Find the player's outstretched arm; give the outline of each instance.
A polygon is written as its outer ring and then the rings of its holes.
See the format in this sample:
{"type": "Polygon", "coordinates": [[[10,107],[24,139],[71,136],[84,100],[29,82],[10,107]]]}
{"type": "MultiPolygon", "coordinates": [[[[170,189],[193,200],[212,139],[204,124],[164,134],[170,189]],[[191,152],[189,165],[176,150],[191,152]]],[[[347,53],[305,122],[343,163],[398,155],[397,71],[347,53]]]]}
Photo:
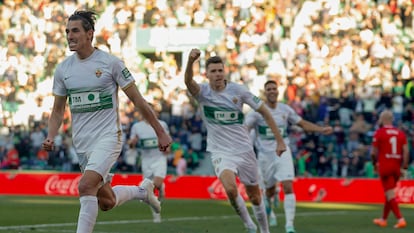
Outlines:
{"type": "Polygon", "coordinates": [[[309,132],[317,132],[327,135],[325,134],[330,134],[333,132],[333,128],[330,126],[320,126],[306,120],[302,120],[297,124],[301,127],[306,131],[309,132]]]}

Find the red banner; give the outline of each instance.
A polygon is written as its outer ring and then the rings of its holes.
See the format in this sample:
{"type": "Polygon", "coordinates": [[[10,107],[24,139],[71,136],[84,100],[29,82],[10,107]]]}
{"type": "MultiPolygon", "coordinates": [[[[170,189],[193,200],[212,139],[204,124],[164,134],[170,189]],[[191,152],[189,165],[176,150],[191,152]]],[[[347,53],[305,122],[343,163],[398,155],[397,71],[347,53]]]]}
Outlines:
{"type": "MultiPolygon", "coordinates": [[[[294,187],[297,201],[315,201],[338,202],[361,203],[382,203],[384,200],[383,190],[378,179],[354,179],[332,178],[299,178],[294,181],[294,187]]],[[[7,171],[5,172],[0,172],[0,195],[42,195],[65,196],[78,196],[78,184],[81,177],[80,173],[38,172],[7,171]]],[[[168,176],[165,181],[166,198],[201,199],[226,199],[226,195],[220,181],[214,176],[184,176],[176,179],[172,176],[168,176]]],[[[399,202],[406,203],[414,203],[414,180],[401,180],[396,190],[399,202]]],[[[118,174],[113,177],[112,185],[138,185],[142,180],[142,176],[134,174],[118,174]]],[[[243,197],[247,198],[243,185],[238,183],[239,190],[243,197]]],[[[283,192],[280,197],[283,199],[283,192]]]]}

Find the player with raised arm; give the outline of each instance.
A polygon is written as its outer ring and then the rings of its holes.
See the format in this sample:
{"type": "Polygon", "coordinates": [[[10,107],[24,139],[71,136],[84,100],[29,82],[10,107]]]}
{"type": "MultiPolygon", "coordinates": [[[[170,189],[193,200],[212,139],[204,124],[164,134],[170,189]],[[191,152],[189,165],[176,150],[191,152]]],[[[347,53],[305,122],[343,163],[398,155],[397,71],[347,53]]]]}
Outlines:
{"type": "MultiPolygon", "coordinates": [[[[281,182],[284,195],[285,228],[287,233],[295,233],[294,223],[296,204],[296,199],[293,187],[293,181],[295,176],[294,171],[294,166],[292,158],[292,153],[289,147],[280,157],[275,154],[275,148],[277,148],[277,143],[267,124],[262,115],[256,112],[252,112],[246,115],[245,123],[248,128],[255,131],[255,143],[258,155],[258,161],[261,176],[265,190],[267,213],[269,215],[273,212],[272,207],[273,199],[275,199],[276,187],[277,182],[281,182]]],[[[265,105],[271,114],[278,127],[286,145],[290,144],[287,132],[289,124],[301,126],[306,132],[317,132],[325,134],[330,134],[334,130],[329,126],[320,126],[303,119],[289,106],[283,103],[278,103],[278,86],[275,80],[269,80],[264,85],[264,89],[265,105]]],[[[269,223],[272,221],[269,218],[269,223]]]]}
{"type": "Polygon", "coordinates": [[[219,56],[213,56],[207,59],[205,67],[206,69],[206,76],[210,83],[199,84],[193,80],[193,66],[195,61],[199,59],[201,52],[197,49],[192,49],[189,54],[187,66],[185,72],[185,83],[190,94],[198,101],[203,119],[207,129],[207,151],[211,153],[211,157],[215,172],[222,184],[224,188],[230,203],[243,222],[245,227],[249,233],[257,233],[257,227],[251,218],[247,209],[245,202],[238,191],[236,180],[237,175],[244,185],[248,196],[253,206],[253,211],[261,233],[268,233],[269,229],[264,204],[261,197],[261,192],[258,184],[259,180],[256,156],[253,147],[247,128],[243,125],[244,115],[242,111],[243,105],[246,104],[261,114],[269,125],[270,129],[278,142],[274,153],[280,154],[285,151],[286,147],[277,127],[269,112],[260,99],[255,96],[243,86],[226,80],[224,62],[219,56]]]}
{"type": "Polygon", "coordinates": [[[407,224],[400,211],[395,194],[395,188],[399,180],[401,175],[405,173],[408,167],[409,157],[409,152],[406,134],[402,131],[393,126],[393,113],[389,110],[384,110],[380,115],[379,122],[380,128],[375,131],[373,138],[371,154],[372,161],[379,175],[383,188],[385,196],[385,200],[382,217],[374,219],[373,223],[381,227],[386,227],[388,215],[392,211],[397,219],[397,222],[394,226],[394,228],[405,228],[407,224]]]}
{"type": "Polygon", "coordinates": [[[91,11],[76,11],[69,17],[66,27],[66,37],[70,51],[76,52],[58,65],[55,71],[53,83],[54,104],[48,123],[48,134],[43,144],[43,149],[50,151],[53,150],[54,139],[61,127],[66,106],[68,101],[72,118],[72,132],[73,144],[79,159],[79,163],[82,173],[79,183],[80,208],[76,233],[92,233],[97,219],[99,209],[107,211],[132,199],[141,200],[147,203],[158,213],[161,209],[160,204],[153,192],[153,183],[149,180],[144,180],[141,186],[123,185],[111,186],[112,175],[110,171],[120,154],[123,145],[120,118],[118,111],[119,107],[118,92],[121,88],[135,106],[155,130],[158,138],[158,148],[162,151],[167,150],[172,140],[161,125],[155,114],[134,85],[134,79],[122,61],[116,57],[96,48],[92,44],[94,35],[95,13],[91,11]]]}

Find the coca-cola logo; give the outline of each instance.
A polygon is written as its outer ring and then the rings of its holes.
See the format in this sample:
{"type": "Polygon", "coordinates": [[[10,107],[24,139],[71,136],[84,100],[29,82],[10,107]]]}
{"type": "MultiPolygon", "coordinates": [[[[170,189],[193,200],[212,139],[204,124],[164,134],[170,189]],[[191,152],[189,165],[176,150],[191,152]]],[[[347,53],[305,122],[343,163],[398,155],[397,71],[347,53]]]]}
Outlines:
{"type": "MultiPolygon", "coordinates": [[[[227,199],[227,195],[224,188],[219,179],[215,179],[212,184],[208,187],[208,191],[210,195],[211,198],[216,199],[227,199]]],[[[238,190],[241,196],[246,200],[248,199],[248,197],[245,190],[244,185],[238,182],[237,185],[238,190]]]]}
{"type": "Polygon", "coordinates": [[[406,203],[412,203],[414,200],[414,186],[403,186],[399,184],[398,184],[396,188],[396,195],[399,201],[399,202],[406,203]]]}
{"type": "Polygon", "coordinates": [[[62,178],[58,175],[54,175],[50,177],[49,177],[45,184],[44,191],[45,189],[46,194],[72,195],[76,196],[79,194],[78,189],[78,185],[81,178],[81,176],[80,175],[76,177],[72,178],[62,178]]]}

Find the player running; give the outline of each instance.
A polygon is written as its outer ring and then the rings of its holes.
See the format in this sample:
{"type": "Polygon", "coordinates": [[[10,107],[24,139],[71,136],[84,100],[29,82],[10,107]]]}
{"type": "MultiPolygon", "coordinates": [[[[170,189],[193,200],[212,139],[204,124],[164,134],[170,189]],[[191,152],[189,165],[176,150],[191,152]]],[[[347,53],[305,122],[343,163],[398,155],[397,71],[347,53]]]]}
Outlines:
{"type": "MultiPolygon", "coordinates": [[[[156,190],[158,190],[158,200],[161,202],[164,196],[164,180],[166,176],[167,172],[167,156],[171,150],[161,151],[158,148],[158,143],[157,134],[148,121],[141,117],[140,121],[134,123],[132,127],[131,127],[129,143],[133,145],[137,145],[141,155],[141,168],[144,178],[151,180],[154,184],[156,190]]],[[[161,223],[161,214],[155,212],[151,207],[153,218],[153,222],[157,223],[161,223]]],[[[165,132],[169,133],[169,129],[167,124],[165,121],[159,120],[160,125],[163,127],[165,132]]]]}
{"type": "MultiPolygon", "coordinates": [[[[252,112],[246,115],[245,125],[249,128],[255,130],[255,143],[258,154],[258,161],[260,173],[262,177],[265,190],[267,213],[270,216],[274,215],[272,207],[273,200],[277,200],[275,186],[278,181],[281,182],[284,194],[285,228],[287,233],[295,233],[294,223],[296,204],[296,199],[293,187],[293,181],[295,176],[291,150],[288,146],[287,149],[280,157],[276,155],[275,150],[277,144],[266,122],[262,116],[256,112],[252,112]]],[[[289,124],[298,125],[308,132],[317,132],[325,134],[330,134],[333,130],[331,126],[322,127],[303,119],[289,106],[283,103],[278,103],[277,99],[279,94],[277,82],[270,80],[264,84],[265,106],[270,112],[280,131],[280,133],[284,139],[286,146],[289,142],[287,131],[289,124]]],[[[269,223],[275,223],[276,219],[269,219],[269,223]]]]}
{"type": "Polygon", "coordinates": [[[185,83],[189,92],[195,97],[200,105],[202,116],[207,128],[207,151],[210,152],[215,171],[225,190],[231,205],[242,220],[248,232],[253,233],[257,233],[257,227],[251,218],[247,209],[246,205],[237,188],[236,175],[245,186],[247,195],[252,203],[254,215],[259,225],[260,233],[269,233],[269,228],[266,215],[264,202],[262,201],[260,188],[258,184],[259,179],[256,155],[253,149],[249,134],[246,128],[243,124],[244,115],[242,111],[245,103],[263,115],[267,122],[270,126],[270,130],[278,142],[277,148],[274,148],[276,154],[281,154],[286,148],[284,142],[269,112],[260,99],[256,97],[243,86],[235,83],[227,82],[225,74],[224,61],[218,56],[213,56],[207,59],[206,64],[206,76],[210,83],[197,84],[193,78],[193,64],[200,56],[200,51],[197,49],[192,49],[189,54],[188,61],[185,73],[185,83]]]}

